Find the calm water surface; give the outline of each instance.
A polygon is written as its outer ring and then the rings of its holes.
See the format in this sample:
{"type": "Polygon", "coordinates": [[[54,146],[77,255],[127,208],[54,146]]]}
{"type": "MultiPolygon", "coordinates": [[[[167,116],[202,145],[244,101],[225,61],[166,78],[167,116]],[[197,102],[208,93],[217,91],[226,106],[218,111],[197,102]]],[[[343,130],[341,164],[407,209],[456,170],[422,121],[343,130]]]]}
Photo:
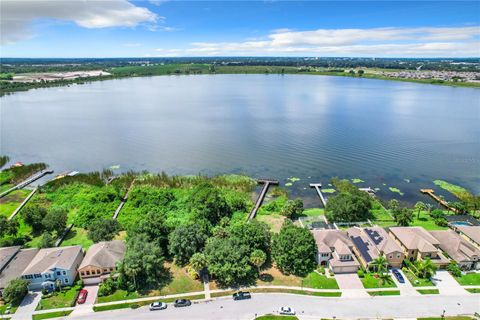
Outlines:
{"type": "Polygon", "coordinates": [[[417,190],[421,187],[431,187],[433,179],[444,179],[463,185],[476,193],[480,193],[480,90],[363,79],[300,75],[203,75],[199,76],[172,76],[137,78],[96,82],[68,87],[43,89],[17,93],[0,98],[1,134],[0,154],[8,154],[13,161],[40,161],[48,163],[57,173],[66,170],[91,171],[117,165],[123,170],[146,170],[182,174],[244,173],[258,177],[274,177],[285,183],[288,176],[301,178],[291,188],[293,193],[304,197],[309,204],[318,204],[314,191],[308,188],[310,181],[327,183],[330,177],[360,178],[366,181],[359,185],[381,188],[380,195],[411,201],[424,198],[417,190]],[[406,195],[400,196],[388,190],[389,186],[397,187],[406,195]]]}

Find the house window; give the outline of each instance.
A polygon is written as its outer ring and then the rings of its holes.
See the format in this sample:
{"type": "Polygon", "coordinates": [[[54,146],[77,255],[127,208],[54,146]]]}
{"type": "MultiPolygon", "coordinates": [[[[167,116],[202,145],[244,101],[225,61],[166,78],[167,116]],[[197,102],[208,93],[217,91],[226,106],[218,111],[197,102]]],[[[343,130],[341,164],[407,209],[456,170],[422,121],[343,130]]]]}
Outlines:
{"type": "Polygon", "coordinates": [[[86,275],[89,276],[90,275],[90,271],[86,271],[86,275]]]}
{"type": "Polygon", "coordinates": [[[64,280],[65,285],[66,284],[70,283],[69,282],[69,281],[66,277],[64,280]]]}
{"type": "Polygon", "coordinates": [[[101,270],[99,269],[97,269],[96,272],[97,274],[101,274],[101,270]]]}
{"type": "Polygon", "coordinates": [[[108,268],[106,268],[102,270],[104,271],[102,272],[108,272],[109,271],[108,268]]]}
{"type": "Polygon", "coordinates": [[[60,270],[59,272],[58,270],[56,273],[57,276],[60,276],[61,274],[60,270]]]}
{"type": "Polygon", "coordinates": [[[83,276],[85,275],[85,272],[84,273],[83,271],[79,273],[83,276]]]}
{"type": "Polygon", "coordinates": [[[402,257],[401,256],[400,252],[399,254],[398,252],[396,256],[398,257],[396,258],[398,258],[402,257]]]}
{"type": "Polygon", "coordinates": [[[33,276],[31,275],[25,275],[24,278],[27,279],[33,279],[33,276]]]}
{"type": "Polygon", "coordinates": [[[44,275],[46,279],[49,279],[51,277],[50,274],[46,274],[44,275]]]}
{"type": "Polygon", "coordinates": [[[61,272],[64,274],[62,275],[66,275],[67,274],[66,271],[61,272]]]}
{"type": "Polygon", "coordinates": [[[110,268],[110,271],[113,271],[114,269],[115,268],[110,268]]]}
{"type": "Polygon", "coordinates": [[[392,259],[393,257],[393,255],[389,255],[389,259],[392,259]]]}
{"type": "Polygon", "coordinates": [[[34,278],[38,279],[36,278],[42,278],[42,275],[40,274],[34,274],[34,278]]]}

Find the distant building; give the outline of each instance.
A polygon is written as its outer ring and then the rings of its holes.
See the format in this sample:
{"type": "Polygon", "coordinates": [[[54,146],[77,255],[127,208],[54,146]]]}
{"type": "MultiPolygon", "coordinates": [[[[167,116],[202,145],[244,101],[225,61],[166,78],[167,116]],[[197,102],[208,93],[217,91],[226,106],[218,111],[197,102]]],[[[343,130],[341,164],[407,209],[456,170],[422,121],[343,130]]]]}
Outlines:
{"type": "Polygon", "coordinates": [[[95,284],[100,283],[103,279],[108,278],[110,274],[116,270],[118,262],[122,260],[125,254],[126,249],[125,242],[118,240],[96,243],[89,248],[78,270],[80,277],[85,284],[95,284]]]}
{"type": "Polygon", "coordinates": [[[449,261],[439,250],[440,242],[429,233],[423,227],[391,227],[389,230],[390,234],[403,249],[405,257],[411,261],[429,258],[440,268],[444,268],[448,265],[449,261]]]}
{"type": "Polygon", "coordinates": [[[30,290],[37,290],[42,289],[53,290],[57,285],[57,280],[62,286],[73,285],[77,274],[77,270],[83,258],[83,251],[81,246],[67,246],[69,247],[48,248],[40,250],[22,273],[22,277],[30,282],[29,287],[30,290]]]}
{"type": "Polygon", "coordinates": [[[11,247],[0,248],[0,291],[6,287],[7,287],[10,281],[21,277],[22,273],[28,264],[34,257],[38,253],[39,249],[20,249],[20,245],[11,247]]]}
{"type": "Polygon", "coordinates": [[[480,226],[455,226],[455,230],[468,241],[475,245],[478,248],[480,248],[480,226]]]}
{"type": "Polygon", "coordinates": [[[405,256],[402,249],[398,243],[392,238],[388,234],[382,227],[371,227],[365,228],[353,227],[347,230],[347,233],[354,245],[354,251],[363,267],[368,268],[371,262],[375,259],[383,255],[388,262],[389,266],[397,268],[401,267],[405,256]]]}
{"type": "Polygon", "coordinates": [[[349,273],[356,272],[360,265],[353,253],[353,244],[347,234],[339,230],[311,230],[313,236],[316,242],[318,251],[317,254],[317,260],[320,265],[328,267],[335,273],[349,273]]]}
{"type": "Polygon", "coordinates": [[[480,249],[474,245],[452,230],[444,230],[440,231],[430,231],[433,237],[435,237],[440,243],[440,247],[443,251],[447,253],[450,258],[457,262],[458,266],[463,270],[471,270],[473,269],[480,270],[480,249]]]}

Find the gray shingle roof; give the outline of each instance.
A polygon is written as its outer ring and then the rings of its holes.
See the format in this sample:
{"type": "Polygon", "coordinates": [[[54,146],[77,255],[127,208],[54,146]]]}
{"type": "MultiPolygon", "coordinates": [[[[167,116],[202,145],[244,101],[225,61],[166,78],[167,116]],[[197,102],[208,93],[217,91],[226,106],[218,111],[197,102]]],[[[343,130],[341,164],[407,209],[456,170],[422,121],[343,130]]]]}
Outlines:
{"type": "Polygon", "coordinates": [[[65,247],[51,248],[41,249],[35,257],[30,263],[27,267],[22,274],[24,275],[31,274],[40,274],[48,270],[55,268],[67,269],[73,269],[75,261],[79,254],[82,254],[82,247],[77,245],[78,246],[69,246],[65,247]]]}
{"type": "Polygon", "coordinates": [[[125,243],[120,240],[114,240],[107,242],[100,242],[95,244],[90,247],[85,256],[79,268],[81,269],[87,266],[95,266],[101,268],[110,268],[115,267],[117,262],[123,259],[126,249],[125,243]]]}
{"type": "Polygon", "coordinates": [[[16,254],[3,269],[0,275],[0,288],[5,288],[10,281],[20,277],[22,273],[28,264],[33,260],[35,256],[40,250],[35,248],[33,249],[23,249],[17,252],[16,254]]]}

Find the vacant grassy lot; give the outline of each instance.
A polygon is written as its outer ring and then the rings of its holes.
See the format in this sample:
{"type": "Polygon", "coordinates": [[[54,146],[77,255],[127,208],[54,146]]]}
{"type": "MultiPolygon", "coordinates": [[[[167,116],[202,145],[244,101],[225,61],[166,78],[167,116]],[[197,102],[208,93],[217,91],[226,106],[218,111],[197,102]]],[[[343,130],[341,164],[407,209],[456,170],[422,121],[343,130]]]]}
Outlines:
{"type": "Polygon", "coordinates": [[[87,236],[87,230],[86,230],[82,228],[73,227],[61,245],[62,246],[81,245],[85,250],[89,248],[93,243],[93,241],[89,240],[87,236]]]}
{"type": "Polygon", "coordinates": [[[256,317],[257,320],[297,320],[299,319],[295,316],[284,316],[268,314],[267,315],[259,316],[261,317],[256,317]]]}
{"type": "Polygon", "coordinates": [[[74,306],[78,293],[81,288],[80,286],[75,286],[66,288],[59,292],[54,292],[51,296],[47,297],[43,296],[35,310],[43,310],[59,308],[70,307],[74,306]]]}
{"type": "Polygon", "coordinates": [[[375,277],[375,275],[371,273],[366,273],[363,278],[360,278],[364,287],[368,289],[369,288],[389,288],[396,287],[395,283],[393,281],[390,276],[387,281],[382,281],[382,279],[375,277]]]}
{"type": "Polygon", "coordinates": [[[13,212],[23,201],[28,195],[31,191],[30,190],[20,189],[22,190],[17,190],[12,192],[6,196],[2,198],[0,198],[0,216],[2,216],[9,217],[13,212]]]}
{"type": "Polygon", "coordinates": [[[270,231],[274,233],[278,233],[280,230],[284,222],[285,218],[285,217],[279,214],[271,214],[267,215],[259,215],[255,218],[259,221],[264,222],[270,227],[270,231]]]}
{"type": "Polygon", "coordinates": [[[478,273],[470,273],[468,274],[463,275],[460,277],[455,277],[458,282],[462,285],[480,285],[480,274],[478,273]]]}

